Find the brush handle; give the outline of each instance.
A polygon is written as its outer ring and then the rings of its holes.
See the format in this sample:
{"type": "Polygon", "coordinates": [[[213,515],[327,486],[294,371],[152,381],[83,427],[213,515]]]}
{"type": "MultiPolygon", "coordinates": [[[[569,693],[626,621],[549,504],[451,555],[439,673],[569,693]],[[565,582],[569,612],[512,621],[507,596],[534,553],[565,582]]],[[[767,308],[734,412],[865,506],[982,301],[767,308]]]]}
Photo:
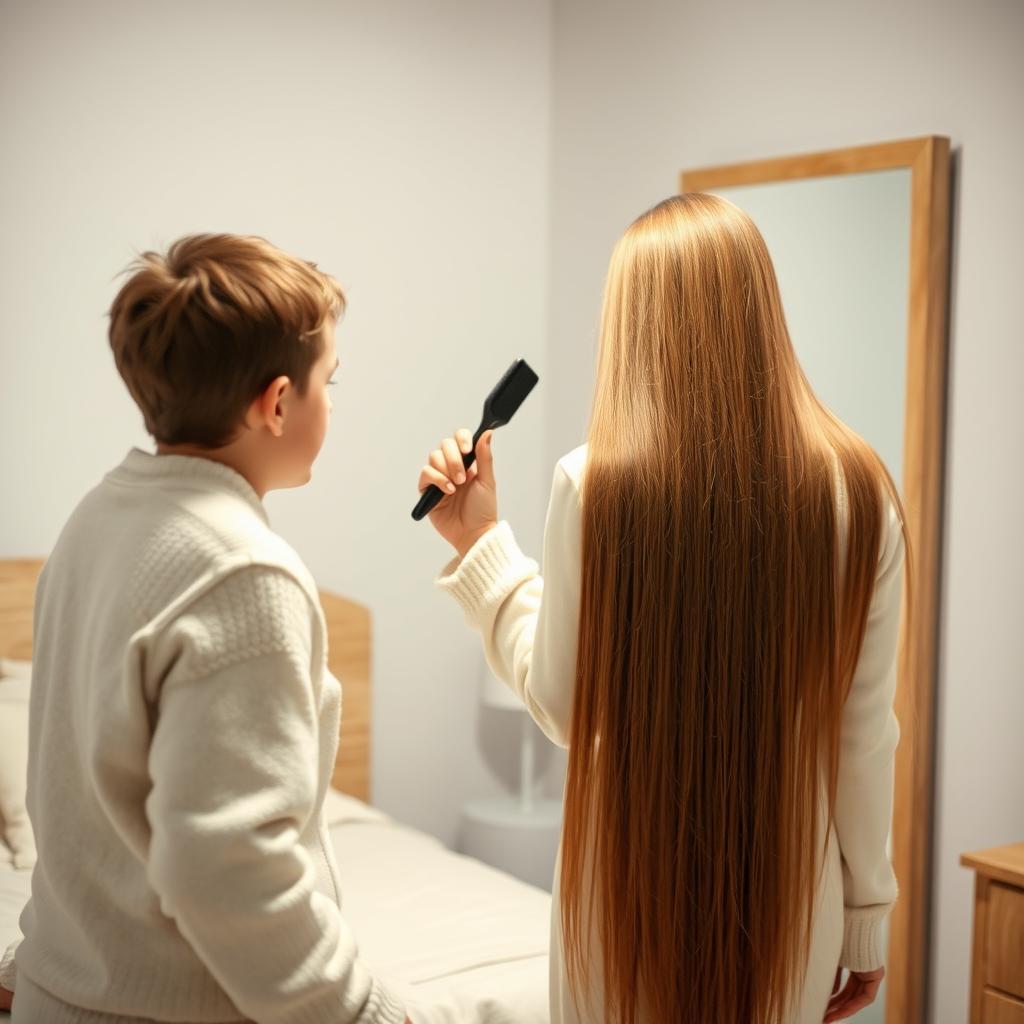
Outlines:
{"type": "MultiPolygon", "coordinates": [[[[422,493],[420,498],[412,512],[412,517],[415,521],[419,521],[429,514],[446,495],[439,487],[430,484],[422,493]]],[[[476,460],[476,446],[480,438],[485,431],[485,425],[481,424],[474,435],[470,452],[462,454],[463,467],[467,470],[476,460]]]]}

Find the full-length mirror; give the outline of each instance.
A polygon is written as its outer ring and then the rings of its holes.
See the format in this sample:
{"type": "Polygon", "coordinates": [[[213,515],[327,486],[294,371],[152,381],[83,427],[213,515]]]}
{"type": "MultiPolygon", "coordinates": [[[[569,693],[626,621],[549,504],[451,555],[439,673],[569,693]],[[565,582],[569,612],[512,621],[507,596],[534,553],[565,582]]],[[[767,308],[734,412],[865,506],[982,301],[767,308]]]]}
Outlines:
{"type": "Polygon", "coordinates": [[[752,217],[764,236],[776,268],[789,329],[802,366],[819,397],[879,452],[900,488],[905,503],[912,551],[912,616],[904,618],[896,702],[902,737],[897,754],[892,854],[901,893],[889,923],[886,992],[864,1015],[865,1021],[899,1024],[924,1020],[928,944],[935,667],[946,351],[949,159],[948,139],[928,137],[801,156],[687,171],[681,176],[681,190],[711,192],[732,200],[752,217]]]}

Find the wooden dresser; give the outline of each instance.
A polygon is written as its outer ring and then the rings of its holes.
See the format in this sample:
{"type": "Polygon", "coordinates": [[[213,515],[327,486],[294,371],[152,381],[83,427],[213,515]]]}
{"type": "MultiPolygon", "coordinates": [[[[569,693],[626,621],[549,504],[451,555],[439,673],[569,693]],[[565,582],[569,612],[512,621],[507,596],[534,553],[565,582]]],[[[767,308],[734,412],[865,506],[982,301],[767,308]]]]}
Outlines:
{"type": "Polygon", "coordinates": [[[1024,842],[963,855],[960,863],[976,872],[970,1015],[970,1024],[1024,1024],[1024,842]]]}

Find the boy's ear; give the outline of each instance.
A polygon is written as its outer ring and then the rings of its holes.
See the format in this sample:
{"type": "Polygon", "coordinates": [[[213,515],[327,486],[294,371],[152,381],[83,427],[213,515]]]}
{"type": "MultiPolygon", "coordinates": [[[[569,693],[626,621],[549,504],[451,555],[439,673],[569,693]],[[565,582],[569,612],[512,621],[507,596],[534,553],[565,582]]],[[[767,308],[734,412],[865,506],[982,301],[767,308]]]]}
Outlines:
{"type": "Polygon", "coordinates": [[[289,377],[282,375],[270,382],[261,394],[252,401],[246,415],[246,425],[250,428],[266,428],[274,437],[283,436],[285,413],[285,398],[291,388],[291,381],[289,377]]]}

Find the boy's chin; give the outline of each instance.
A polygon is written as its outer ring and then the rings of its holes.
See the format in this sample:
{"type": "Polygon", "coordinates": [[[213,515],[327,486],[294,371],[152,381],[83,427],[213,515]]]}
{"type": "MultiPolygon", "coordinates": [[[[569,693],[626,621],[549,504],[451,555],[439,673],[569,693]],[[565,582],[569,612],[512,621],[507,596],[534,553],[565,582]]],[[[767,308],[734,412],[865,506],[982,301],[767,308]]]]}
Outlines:
{"type": "Polygon", "coordinates": [[[283,474],[272,482],[267,489],[269,491],[295,489],[304,486],[310,482],[312,478],[312,465],[304,469],[295,471],[285,476],[283,474]]]}

